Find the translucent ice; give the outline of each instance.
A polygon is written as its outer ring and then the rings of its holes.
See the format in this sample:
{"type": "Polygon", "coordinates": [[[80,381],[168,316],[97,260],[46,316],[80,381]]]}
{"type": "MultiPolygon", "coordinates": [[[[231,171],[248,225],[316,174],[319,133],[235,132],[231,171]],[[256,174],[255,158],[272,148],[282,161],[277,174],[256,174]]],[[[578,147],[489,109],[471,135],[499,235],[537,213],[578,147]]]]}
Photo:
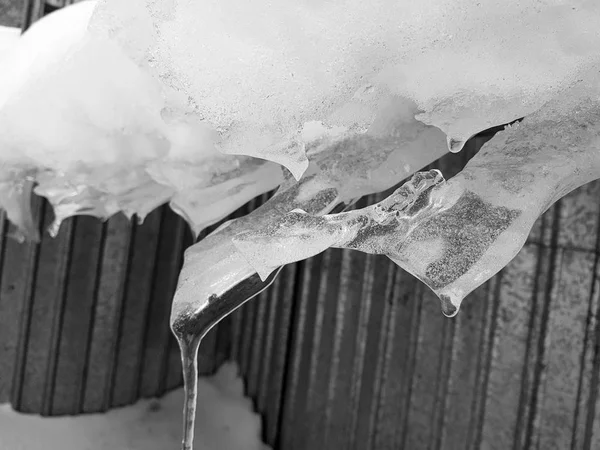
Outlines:
{"type": "Polygon", "coordinates": [[[309,123],[302,130],[312,143],[307,152],[310,164],[300,181],[296,182],[289,175],[277,192],[266,204],[244,217],[230,221],[210,235],[187,250],[174,301],[172,316],[173,321],[183,314],[194,314],[206,307],[212,295],[220,296],[256,272],[245,260],[232,245],[232,237],[243,231],[258,230],[278,220],[287,213],[298,208],[313,214],[325,214],[341,203],[349,203],[362,196],[390,188],[417,170],[437,159],[447,151],[445,135],[437,128],[425,125],[414,119],[416,108],[414,103],[405,99],[397,98],[382,107],[367,133],[349,133],[345,131],[326,128],[322,123],[309,123]]]}
{"type": "MultiPolygon", "coordinates": [[[[91,3],[85,3],[72,8],[68,8],[59,15],[54,15],[32,26],[29,33],[20,38],[16,32],[2,27],[0,57],[0,208],[5,210],[8,218],[16,227],[16,238],[20,240],[27,238],[37,240],[38,232],[31,214],[30,203],[31,189],[34,183],[35,167],[21,157],[21,151],[4,144],[4,137],[10,125],[2,126],[2,110],[10,101],[14,93],[21,92],[49,67],[49,61],[62,59],[85,32],[85,26],[92,12],[91,3]]],[[[21,121],[36,121],[33,110],[20,117],[21,121]]],[[[43,116],[37,118],[44,120],[43,116]]]]}
{"type": "Polygon", "coordinates": [[[384,254],[428,285],[441,298],[447,316],[455,314],[465,296],[504,267],[520,250],[536,218],[559,198],[581,185],[600,177],[600,78],[598,69],[593,69],[567,91],[516,126],[509,127],[490,140],[460,174],[445,183],[437,172],[419,174],[384,201],[361,210],[318,217],[299,211],[290,213],[258,229],[240,232],[234,238],[234,243],[263,278],[277,266],[314,255],[331,246],[356,249],[370,253],[384,254]]]}
{"type": "Polygon", "coordinates": [[[192,106],[222,137],[219,148],[224,152],[258,156],[284,164],[298,178],[308,164],[304,153],[307,143],[300,132],[307,122],[320,121],[328,127],[343,127],[348,130],[365,130],[371,125],[380,96],[402,95],[415,101],[422,111],[418,119],[443,129],[450,137],[451,149],[457,149],[472,135],[491,126],[506,123],[535,111],[600,58],[596,49],[600,46],[600,4],[594,0],[557,1],[553,0],[482,0],[474,3],[470,0],[380,0],[373,2],[354,0],[321,1],[268,1],[210,0],[199,2],[184,0],[106,0],[94,23],[109,30],[126,52],[163,82],[184,95],[192,106]],[[136,17],[135,28],[126,27],[128,17],[136,17]]]}
{"type": "Polygon", "coordinates": [[[39,233],[32,214],[31,207],[31,195],[33,183],[32,177],[27,171],[4,169],[0,171],[0,208],[4,209],[8,220],[12,223],[15,228],[10,236],[22,243],[26,238],[35,241],[39,240],[39,233]]]}

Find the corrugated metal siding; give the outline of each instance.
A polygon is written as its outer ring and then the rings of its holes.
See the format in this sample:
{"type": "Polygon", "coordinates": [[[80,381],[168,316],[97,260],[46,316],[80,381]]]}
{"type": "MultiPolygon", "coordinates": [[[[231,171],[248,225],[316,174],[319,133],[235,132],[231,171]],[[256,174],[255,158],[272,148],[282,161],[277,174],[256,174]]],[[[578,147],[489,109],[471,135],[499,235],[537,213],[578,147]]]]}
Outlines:
{"type": "MultiPolygon", "coordinates": [[[[270,289],[232,315],[210,333],[201,347],[201,370],[207,374],[229,357],[238,361],[247,380],[247,390],[264,416],[265,439],[279,449],[447,449],[600,449],[599,373],[600,369],[600,331],[598,323],[600,276],[600,182],[593,183],[562,199],[538,221],[524,249],[506,269],[469,296],[456,319],[442,317],[437,299],[420,283],[385,258],[334,249],[315,258],[286,267],[270,289]]],[[[169,308],[184,248],[192,242],[185,224],[166,207],[151,214],[141,227],[117,216],[104,224],[85,216],[66,222],[56,240],[44,235],[41,244],[17,244],[4,238],[0,242],[0,402],[10,401],[17,410],[55,415],[97,411],[159,394],[182,384],[178,348],[168,329],[169,308]]],[[[483,139],[477,138],[459,155],[450,155],[438,164],[448,177],[460,169],[483,139]]],[[[35,200],[41,227],[51,223],[51,213],[43,201],[35,200]]],[[[256,201],[237,215],[257,205],[256,201]]],[[[38,4],[32,11],[45,10],[38,4]]]]}

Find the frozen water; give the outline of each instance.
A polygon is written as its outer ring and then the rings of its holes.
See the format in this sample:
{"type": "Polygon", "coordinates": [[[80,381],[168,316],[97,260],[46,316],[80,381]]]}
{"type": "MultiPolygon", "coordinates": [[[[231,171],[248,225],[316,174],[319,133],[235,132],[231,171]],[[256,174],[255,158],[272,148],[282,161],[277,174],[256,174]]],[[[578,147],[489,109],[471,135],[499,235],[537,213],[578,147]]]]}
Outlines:
{"type": "Polygon", "coordinates": [[[428,126],[414,118],[419,111],[416,104],[411,100],[400,97],[384,100],[380,105],[369,128],[363,133],[344,132],[331,135],[324,134],[317,138],[318,134],[314,132],[306,152],[312,164],[318,168],[320,178],[330,187],[335,188],[341,201],[347,203],[353,199],[390,188],[427,164],[437,159],[447,152],[444,132],[433,126],[428,126]]]}
{"type": "MultiPolygon", "coordinates": [[[[0,29],[0,208],[5,210],[8,218],[16,227],[15,237],[19,240],[27,238],[37,240],[38,232],[31,214],[30,199],[35,167],[21,158],[21,148],[15,148],[5,145],[4,139],[11,124],[3,124],[2,111],[15,93],[24,91],[30,83],[34,83],[37,77],[45,71],[50,61],[62,58],[69,52],[73,45],[85,32],[85,24],[92,14],[91,2],[67,9],[59,15],[54,15],[33,25],[25,36],[19,37],[21,31],[4,27],[0,29]]],[[[33,107],[26,115],[19,117],[19,121],[36,121],[33,107]]]]}
{"type": "Polygon", "coordinates": [[[187,250],[172,308],[171,325],[180,342],[187,392],[185,405],[184,448],[191,448],[193,437],[190,427],[193,427],[195,403],[194,384],[198,346],[205,333],[229,312],[242,304],[268,284],[264,283],[240,290],[236,288],[255,275],[255,271],[236,250],[231,239],[242,230],[257,230],[270,224],[291,210],[302,209],[314,214],[329,213],[337,204],[350,202],[357,197],[390,187],[410,173],[411,169],[425,165],[446,151],[443,133],[437,128],[423,125],[414,119],[414,104],[409,101],[397,101],[385,107],[368,132],[357,135],[350,135],[342,130],[328,129],[319,123],[308,124],[303,130],[304,134],[313,136],[314,145],[309,151],[310,164],[302,179],[296,183],[289,175],[275,195],[264,205],[247,216],[227,222],[213,233],[187,250]]]}
{"type": "Polygon", "coordinates": [[[520,123],[499,133],[483,147],[460,174],[445,183],[433,172],[415,175],[411,181],[382,202],[358,211],[318,217],[300,212],[292,212],[261,228],[237,233],[233,242],[263,278],[276,267],[314,255],[330,247],[352,248],[371,253],[384,254],[432,288],[441,299],[449,316],[455,314],[465,296],[496,273],[512,259],[522,247],[537,217],[559,198],[581,185],[600,177],[600,78],[598,69],[593,69],[571,88],[520,123]]]}
{"type": "MultiPolygon", "coordinates": [[[[282,181],[282,171],[276,164],[252,158],[224,155],[214,146],[221,137],[194,114],[178,94],[165,87],[134,59],[114,39],[96,26],[93,33],[86,30],[96,2],[84,2],[60,10],[37,22],[13,46],[0,61],[5,69],[0,72],[0,205],[24,235],[34,239],[37,234],[29,207],[30,187],[37,181],[36,193],[48,198],[55,209],[56,220],[50,232],[56,233],[61,221],[72,215],[85,214],[106,218],[120,211],[130,217],[135,213],[140,221],[157,206],[170,201],[174,209],[186,218],[196,232],[217,221],[255,196],[274,188],[282,181]]],[[[142,32],[131,25],[128,30],[138,35],[142,32]]]]}
{"type": "Polygon", "coordinates": [[[381,98],[400,95],[414,100],[421,110],[418,119],[442,129],[455,142],[466,142],[469,137],[490,126],[509,122],[534,111],[580,75],[581,71],[598,61],[600,4],[594,0],[563,1],[549,0],[482,0],[474,3],[470,0],[379,0],[375,2],[344,0],[316,2],[212,0],[197,2],[185,0],[137,0],[133,2],[106,0],[94,23],[109,30],[133,59],[149,66],[154,76],[186,97],[195,110],[223,137],[219,147],[223,152],[258,156],[284,164],[297,178],[309,166],[303,152],[308,144],[301,131],[306,123],[314,121],[352,131],[366,130],[371,124],[381,98]],[[127,29],[127,17],[136,17],[137,29],[127,29]],[[115,26],[115,14],[123,20],[115,26]]]}
{"type": "MultiPolygon", "coordinates": [[[[182,389],[166,394],[162,399],[144,400],[132,406],[116,409],[103,414],[84,415],[75,417],[60,417],[50,418],[15,413],[8,404],[0,406],[0,450],[81,450],[85,449],[136,450],[162,450],[178,448],[180,441],[180,416],[183,394],[182,389]]],[[[251,399],[244,397],[243,383],[234,364],[229,363],[222,366],[214,376],[199,378],[199,397],[196,450],[269,450],[260,440],[261,420],[253,411],[251,399]]]]}
{"type": "Polygon", "coordinates": [[[33,184],[32,177],[26,171],[5,169],[0,171],[0,207],[5,210],[7,217],[14,228],[10,236],[20,242],[30,239],[36,241],[39,239],[39,233],[31,211],[31,195],[33,184]]]}
{"type": "Polygon", "coordinates": [[[277,192],[266,204],[244,217],[233,220],[187,250],[173,305],[172,320],[176,320],[179,315],[201,310],[208,305],[208,300],[212,295],[220,296],[256,272],[237,251],[232,242],[233,236],[243,231],[259,230],[278,220],[291,210],[300,209],[315,215],[328,213],[339,203],[350,203],[361,196],[387,189],[447,152],[445,136],[438,128],[425,125],[414,119],[415,103],[405,99],[398,98],[383,106],[367,132],[351,134],[344,130],[327,128],[320,123],[309,123],[303,129],[303,134],[310,136],[312,144],[306,149],[310,164],[300,181],[296,182],[289,175],[277,192]]]}

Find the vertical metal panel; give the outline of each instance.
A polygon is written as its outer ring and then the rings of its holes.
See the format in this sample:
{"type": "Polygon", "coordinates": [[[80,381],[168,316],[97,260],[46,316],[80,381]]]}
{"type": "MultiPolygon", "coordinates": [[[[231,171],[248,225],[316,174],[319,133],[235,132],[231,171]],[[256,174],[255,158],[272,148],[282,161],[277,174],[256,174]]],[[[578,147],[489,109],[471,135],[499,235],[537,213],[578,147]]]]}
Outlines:
{"type": "Polygon", "coordinates": [[[102,250],[101,246],[104,226],[100,221],[90,217],[80,217],[73,221],[72,228],[73,237],[68,277],[68,281],[66,285],[62,319],[55,376],[53,382],[54,388],[51,411],[53,415],[67,414],[81,409],[83,387],[85,382],[87,369],[85,356],[88,348],[88,338],[93,319],[94,299],[98,281],[99,260],[102,250]]]}
{"type": "Polygon", "coordinates": [[[146,397],[165,392],[169,358],[169,349],[174,340],[169,328],[170,302],[175,290],[186,233],[186,224],[167,207],[163,207],[158,246],[149,305],[148,318],[145,325],[145,336],[141,370],[138,388],[140,395],[146,397]]]}
{"type": "MultiPolygon", "coordinates": [[[[56,239],[51,238],[46,234],[39,245],[35,275],[32,279],[32,293],[27,318],[22,319],[25,325],[21,341],[22,370],[20,379],[15,380],[15,388],[12,400],[13,404],[22,411],[49,414],[51,406],[50,402],[61,326],[61,319],[64,301],[65,284],[69,259],[71,239],[71,221],[62,227],[56,239]]],[[[43,207],[44,229],[52,223],[53,215],[50,208],[43,207]]]]}

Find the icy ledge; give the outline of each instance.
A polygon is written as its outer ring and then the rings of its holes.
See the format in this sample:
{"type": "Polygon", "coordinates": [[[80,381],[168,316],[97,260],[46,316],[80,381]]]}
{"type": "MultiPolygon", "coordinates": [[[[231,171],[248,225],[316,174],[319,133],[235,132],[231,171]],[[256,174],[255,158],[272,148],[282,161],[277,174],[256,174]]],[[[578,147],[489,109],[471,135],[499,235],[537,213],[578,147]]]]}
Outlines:
{"type": "MultiPolygon", "coordinates": [[[[449,148],[457,152],[468,137],[483,129],[530,114],[598,62],[600,3],[593,0],[561,2],[530,0],[481,0],[475,6],[471,0],[399,1],[274,2],[268,1],[107,0],[77,4],[51,14],[34,25],[0,61],[0,204],[25,237],[35,237],[37,230],[29,211],[30,188],[37,182],[36,192],[50,199],[58,218],[51,231],[55,234],[63,218],[82,213],[107,218],[119,211],[142,220],[148,212],[167,201],[197,231],[216,222],[252,198],[277,186],[283,181],[282,163],[298,180],[309,165],[312,134],[304,131],[313,124],[351,136],[360,136],[371,127],[385,100],[401,97],[415,102],[417,119],[447,133],[449,148]]],[[[341,145],[331,163],[348,156],[341,145]]]]}
{"type": "MultiPolygon", "coordinates": [[[[8,405],[0,406],[0,450],[84,450],[88,449],[133,450],[160,450],[179,448],[181,428],[180,412],[183,401],[183,390],[179,389],[155,400],[143,400],[132,406],[113,410],[103,414],[85,415],[74,417],[46,418],[15,413],[8,405]]],[[[196,424],[196,450],[269,450],[260,440],[261,420],[252,410],[252,401],[243,395],[243,383],[238,374],[238,367],[234,364],[225,364],[213,377],[199,379],[199,395],[198,420],[196,424]]]]}
{"type": "Polygon", "coordinates": [[[583,80],[516,126],[509,127],[491,139],[458,175],[446,182],[438,171],[416,174],[411,180],[382,202],[360,210],[318,217],[302,211],[293,211],[261,228],[241,231],[233,239],[234,244],[263,279],[277,267],[315,255],[330,247],[339,247],[386,255],[396,263],[423,281],[440,297],[445,315],[455,315],[464,297],[504,267],[521,249],[536,219],[553,203],[577,187],[600,177],[600,77],[595,69],[583,80]]]}

